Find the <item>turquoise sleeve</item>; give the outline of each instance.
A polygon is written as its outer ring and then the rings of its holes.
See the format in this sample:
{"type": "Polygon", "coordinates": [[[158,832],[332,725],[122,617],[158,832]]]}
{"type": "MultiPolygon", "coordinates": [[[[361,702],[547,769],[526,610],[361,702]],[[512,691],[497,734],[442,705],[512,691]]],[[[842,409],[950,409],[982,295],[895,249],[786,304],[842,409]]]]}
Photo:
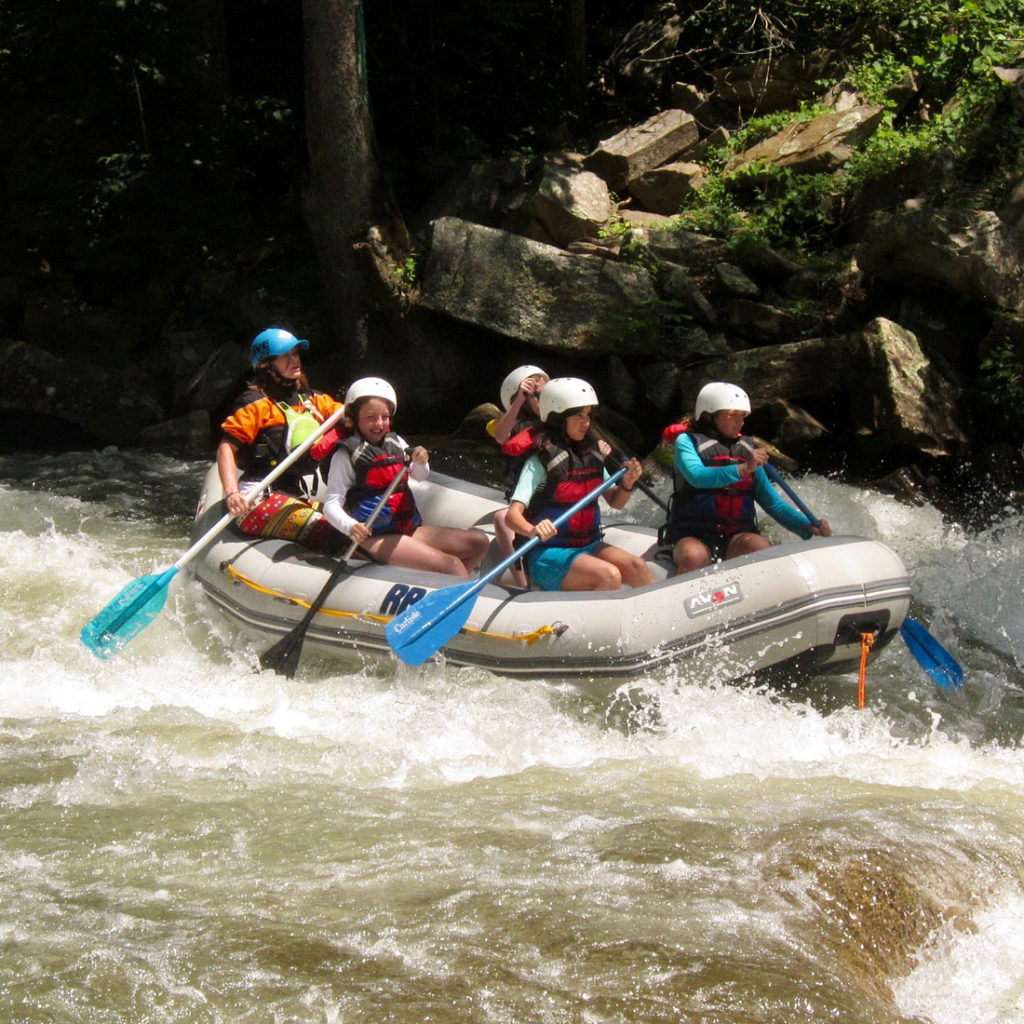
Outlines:
{"type": "Polygon", "coordinates": [[[787,529],[804,539],[808,539],[812,536],[809,522],[803,514],[784,501],[772,485],[763,468],[759,467],[755,473],[755,484],[754,497],[757,504],[769,515],[787,529]]]}
{"type": "Polygon", "coordinates": [[[703,490],[722,488],[737,482],[742,478],[738,466],[710,467],[705,465],[693,444],[691,437],[686,433],[681,433],[675,443],[674,465],[682,475],[693,487],[703,490]]]}
{"type": "Polygon", "coordinates": [[[534,493],[546,477],[546,472],[536,455],[531,455],[524,465],[510,500],[528,506],[534,493]]]}

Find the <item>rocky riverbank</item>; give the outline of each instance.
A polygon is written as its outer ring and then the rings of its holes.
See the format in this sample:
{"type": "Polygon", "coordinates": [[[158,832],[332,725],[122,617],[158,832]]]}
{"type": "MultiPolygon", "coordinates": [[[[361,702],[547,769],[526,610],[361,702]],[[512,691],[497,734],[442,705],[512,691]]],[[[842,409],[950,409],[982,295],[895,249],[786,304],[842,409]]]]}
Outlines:
{"type": "MultiPolygon", "coordinates": [[[[837,60],[825,51],[793,62],[721,70],[712,93],[681,82],[670,87],[670,104],[609,135],[588,153],[562,149],[540,156],[485,160],[469,165],[412,217],[410,251],[390,252],[375,229],[356,242],[377,298],[376,349],[359,362],[329,354],[311,253],[305,240],[273,241],[230,262],[206,256],[158,281],[137,273],[85,301],[80,283],[41,266],[0,279],[2,401],[7,445],[24,445],[23,423],[31,417],[40,446],[149,445],[196,454],[209,450],[219,417],[245,375],[248,339],[263,326],[280,323],[313,340],[311,371],[318,386],[337,392],[364,371],[389,375],[403,396],[401,428],[405,434],[452,432],[469,409],[494,398],[504,372],[523,360],[590,378],[600,393],[605,424],[633,451],[652,452],[664,425],[688,410],[699,385],[712,378],[741,382],[753,399],[749,429],[802,465],[873,479],[906,470],[918,491],[987,480],[997,495],[1020,487],[1020,450],[995,431],[980,378],[987,358],[1024,352],[1024,180],[994,210],[929,195],[929,175],[955,173],[955,168],[916,164],[851,204],[845,241],[826,256],[807,260],[741,231],[724,237],[696,230],[675,213],[699,192],[708,175],[703,161],[748,111],[793,108],[814,88],[815,76],[837,60]]],[[[908,75],[882,104],[866,102],[839,77],[824,112],[798,119],[729,158],[725,177],[783,168],[793,175],[837,175],[880,126],[885,108],[913,108],[917,84],[908,75]]],[[[1022,71],[1004,68],[1004,104],[1024,109],[1022,71]]]]}

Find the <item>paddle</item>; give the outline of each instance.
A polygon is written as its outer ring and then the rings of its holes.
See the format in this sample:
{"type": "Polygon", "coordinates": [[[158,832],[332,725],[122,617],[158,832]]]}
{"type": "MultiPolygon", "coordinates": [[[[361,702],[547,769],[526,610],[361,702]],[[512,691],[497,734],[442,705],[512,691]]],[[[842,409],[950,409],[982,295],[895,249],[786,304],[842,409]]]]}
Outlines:
{"type": "MultiPolygon", "coordinates": [[[[938,686],[947,689],[957,689],[963,685],[963,669],[956,660],[927,629],[920,621],[906,616],[900,628],[900,633],[910,652],[938,686]]],[[[771,480],[779,486],[815,527],[819,526],[820,522],[802,501],[792,488],[770,464],[765,464],[764,469],[771,480]]]]}
{"type": "Polygon", "coordinates": [[[963,669],[953,656],[941,645],[922,623],[912,617],[906,617],[900,629],[901,635],[912,655],[931,677],[936,684],[945,689],[957,689],[962,687],[963,677],[963,669]]]}
{"type": "MultiPolygon", "coordinates": [[[[653,489],[646,485],[641,478],[634,486],[644,494],[664,511],[669,513],[669,506],[653,489]]],[[[616,456],[614,452],[605,459],[605,466],[609,472],[614,472],[617,467],[626,461],[626,456],[622,455],[616,456]]]]}
{"type": "MultiPolygon", "coordinates": [[[[100,657],[107,657],[117,651],[147,626],[160,611],[166,602],[167,587],[179,570],[203,550],[235,517],[228,512],[171,566],[162,573],[139,577],[129,584],[96,616],[81,631],[81,641],[100,657]]],[[[311,446],[345,414],[342,406],[325,420],[303,443],[298,446],[264,478],[246,491],[245,498],[250,499],[267,487],[308,451],[311,446]]]]}
{"type": "MultiPolygon", "coordinates": [[[[495,578],[532,548],[541,543],[540,537],[533,537],[476,581],[445,587],[428,594],[391,621],[386,628],[386,636],[394,652],[407,664],[418,665],[434,654],[458,632],[468,619],[473,607],[472,599],[490,580],[495,578]]],[[[603,493],[617,484],[627,470],[623,467],[557,517],[552,522],[556,528],[567,521],[603,493]]]]}
{"type": "MultiPolygon", "coordinates": [[[[669,513],[669,505],[657,495],[655,491],[645,484],[641,478],[634,486],[644,494],[664,511],[669,513]]],[[[616,456],[614,448],[612,452],[605,460],[605,467],[610,472],[615,472],[619,465],[626,461],[627,457],[623,452],[616,456]]],[[[604,431],[596,426],[592,428],[598,438],[611,446],[612,442],[604,431]]]]}
{"type": "MultiPolygon", "coordinates": [[[[299,663],[303,641],[310,624],[340,578],[351,570],[347,562],[359,547],[358,542],[353,540],[342,558],[331,572],[325,584],[302,618],[294,628],[259,657],[261,669],[271,669],[289,678],[293,677],[299,663]]],[[[389,484],[365,524],[369,529],[391,496],[408,472],[408,462],[389,484]]]]}

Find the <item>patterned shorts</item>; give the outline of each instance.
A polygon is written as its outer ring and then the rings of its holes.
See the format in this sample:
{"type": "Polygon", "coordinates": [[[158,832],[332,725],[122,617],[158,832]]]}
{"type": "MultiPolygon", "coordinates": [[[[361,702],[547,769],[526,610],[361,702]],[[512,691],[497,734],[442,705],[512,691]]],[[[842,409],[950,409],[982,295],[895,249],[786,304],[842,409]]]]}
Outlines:
{"type": "Polygon", "coordinates": [[[330,524],[322,514],[305,501],[281,492],[273,492],[257,505],[243,518],[237,522],[239,529],[246,535],[267,538],[275,538],[295,542],[311,549],[336,555],[342,551],[346,538],[330,524]]]}

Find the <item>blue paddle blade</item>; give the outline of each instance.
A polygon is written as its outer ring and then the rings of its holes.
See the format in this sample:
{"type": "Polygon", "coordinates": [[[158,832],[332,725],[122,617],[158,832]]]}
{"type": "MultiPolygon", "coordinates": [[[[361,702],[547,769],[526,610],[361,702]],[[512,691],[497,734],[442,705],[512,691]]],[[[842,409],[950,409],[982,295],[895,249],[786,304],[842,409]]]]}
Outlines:
{"type": "Polygon", "coordinates": [[[166,601],[168,584],[177,571],[175,567],[162,573],[140,577],[131,582],[92,620],[81,631],[81,641],[100,657],[107,657],[117,651],[147,626],[163,607],[166,601]]]}
{"type": "Polygon", "coordinates": [[[938,686],[947,689],[959,689],[963,684],[963,669],[956,660],[928,630],[921,622],[907,616],[900,628],[900,632],[910,652],[938,686]]]}
{"type": "Polygon", "coordinates": [[[386,628],[387,639],[394,652],[407,664],[418,665],[427,660],[458,633],[468,619],[474,605],[468,598],[479,589],[478,583],[470,582],[435,590],[412,605],[389,623],[386,628]]]}

